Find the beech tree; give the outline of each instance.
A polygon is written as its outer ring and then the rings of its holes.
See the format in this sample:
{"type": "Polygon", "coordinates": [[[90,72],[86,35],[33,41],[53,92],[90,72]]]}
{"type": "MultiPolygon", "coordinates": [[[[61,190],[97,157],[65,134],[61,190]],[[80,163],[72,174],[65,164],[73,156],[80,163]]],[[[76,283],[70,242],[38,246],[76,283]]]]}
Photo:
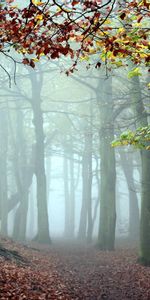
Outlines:
{"type": "MultiPolygon", "coordinates": [[[[70,58],[70,66],[66,71],[67,75],[77,70],[78,62],[82,60],[87,61],[87,68],[93,63],[97,69],[104,63],[107,77],[108,71],[114,67],[116,68],[128,65],[127,60],[132,61],[133,67],[128,74],[129,78],[140,75],[139,65],[148,66],[150,58],[148,51],[149,47],[148,35],[149,29],[147,25],[148,16],[150,17],[148,0],[136,0],[126,1],[125,6],[122,2],[116,5],[116,0],[109,0],[105,2],[98,0],[93,1],[87,0],[83,2],[74,0],[69,2],[52,0],[53,1],[41,1],[31,0],[23,8],[16,4],[15,0],[6,0],[0,7],[1,26],[0,33],[0,54],[13,61],[15,65],[19,62],[34,68],[37,61],[39,61],[45,55],[49,60],[58,59],[62,56],[70,58]],[[14,51],[18,54],[13,56],[14,51]],[[92,55],[93,59],[90,59],[92,55]]],[[[39,159],[43,170],[43,156],[44,150],[42,145],[40,149],[42,154],[39,159]]],[[[10,79],[10,74],[1,63],[0,66],[10,79]]],[[[115,225],[112,225],[112,240],[113,238],[115,225]]],[[[148,250],[147,247],[142,256],[143,260],[148,250]]],[[[43,131],[41,131],[41,141],[43,146],[43,131]]],[[[113,213],[112,224],[116,224],[113,213]]],[[[112,154],[112,162],[114,166],[114,154],[112,154]]],[[[38,102],[33,109],[37,109],[38,102]]],[[[113,200],[113,209],[115,212],[114,202],[113,200]]],[[[37,114],[37,118],[42,117],[37,114]]],[[[43,119],[40,119],[41,124],[43,119]]],[[[46,182],[43,182],[44,187],[46,182]]],[[[113,137],[113,131],[111,136],[113,137]]]]}
{"type": "MultiPolygon", "coordinates": [[[[109,62],[117,67],[127,65],[126,58],[130,57],[133,62],[136,66],[134,73],[139,73],[138,64],[144,62],[147,67],[150,59],[148,51],[149,44],[148,39],[148,29],[146,21],[150,14],[148,0],[143,1],[139,0],[126,1],[125,5],[121,2],[116,4],[116,0],[109,0],[105,2],[101,0],[89,0],[83,1],[70,0],[68,4],[64,1],[49,0],[45,1],[30,0],[25,4],[23,8],[13,0],[1,1],[0,10],[1,23],[0,38],[0,53],[9,58],[16,64],[17,61],[10,51],[12,49],[21,54],[20,61],[34,68],[36,61],[39,61],[44,54],[49,59],[58,59],[61,55],[70,57],[72,61],[70,69],[66,71],[68,74],[76,69],[77,64],[80,59],[84,60],[88,60],[90,56],[98,53],[98,59],[96,59],[96,67],[100,67],[103,62],[107,65],[106,71],[108,72],[109,62]]],[[[7,71],[1,63],[1,67],[6,73],[7,71]]]]}

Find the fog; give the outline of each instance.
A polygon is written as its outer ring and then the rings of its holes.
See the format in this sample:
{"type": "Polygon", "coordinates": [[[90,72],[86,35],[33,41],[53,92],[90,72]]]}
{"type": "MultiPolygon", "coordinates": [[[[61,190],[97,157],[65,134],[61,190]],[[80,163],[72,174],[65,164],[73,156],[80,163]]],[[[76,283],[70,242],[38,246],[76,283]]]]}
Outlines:
{"type": "Polygon", "coordinates": [[[64,72],[64,67],[69,66],[69,59],[52,62],[47,62],[44,58],[33,71],[30,67],[18,65],[14,74],[14,66],[7,58],[4,64],[11,77],[10,79],[4,70],[0,69],[1,94],[0,103],[1,124],[0,128],[1,152],[0,160],[1,170],[0,178],[1,192],[0,204],[1,208],[1,234],[10,236],[16,240],[27,242],[34,239],[40,242],[50,243],[58,239],[71,240],[92,243],[100,243],[102,248],[114,248],[115,239],[125,238],[134,241],[138,241],[139,235],[139,219],[141,207],[141,162],[139,150],[129,146],[112,148],[111,142],[118,137],[120,133],[128,129],[136,130],[136,120],[134,94],[140,93],[140,97],[144,99],[145,110],[149,92],[145,89],[146,76],[142,77],[141,81],[126,78],[130,67],[111,71],[107,76],[105,66],[98,69],[94,67],[87,68],[86,62],[79,63],[78,70],[68,77],[64,72]],[[113,239],[104,246],[104,234],[113,239]]]}

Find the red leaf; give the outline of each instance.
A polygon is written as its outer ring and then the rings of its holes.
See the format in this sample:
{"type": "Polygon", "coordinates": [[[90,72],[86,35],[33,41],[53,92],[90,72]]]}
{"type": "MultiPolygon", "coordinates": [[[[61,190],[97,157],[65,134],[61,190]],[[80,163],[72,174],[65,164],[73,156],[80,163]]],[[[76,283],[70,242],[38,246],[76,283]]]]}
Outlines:
{"type": "Polygon", "coordinates": [[[33,69],[35,66],[35,64],[33,60],[31,58],[30,63],[30,65],[33,69]]]}
{"type": "Polygon", "coordinates": [[[29,65],[30,63],[29,59],[28,58],[24,58],[22,62],[23,62],[24,65],[29,65]]]}
{"type": "Polygon", "coordinates": [[[121,19],[124,20],[126,16],[125,12],[123,12],[120,16],[121,19]]]}
{"type": "Polygon", "coordinates": [[[96,68],[100,68],[101,67],[101,63],[99,62],[98,62],[95,67],[96,68]]]}
{"type": "Polygon", "coordinates": [[[75,0],[72,2],[72,6],[74,6],[80,3],[78,2],[80,1],[75,1],[75,0]]]}

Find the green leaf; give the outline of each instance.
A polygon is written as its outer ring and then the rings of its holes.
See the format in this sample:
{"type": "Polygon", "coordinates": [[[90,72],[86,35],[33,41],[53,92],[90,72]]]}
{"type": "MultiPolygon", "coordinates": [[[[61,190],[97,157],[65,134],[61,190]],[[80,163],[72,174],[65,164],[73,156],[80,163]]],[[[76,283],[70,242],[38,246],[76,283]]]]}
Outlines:
{"type": "Polygon", "coordinates": [[[135,76],[141,76],[142,74],[137,66],[136,68],[135,68],[128,72],[128,78],[130,79],[135,76]]]}

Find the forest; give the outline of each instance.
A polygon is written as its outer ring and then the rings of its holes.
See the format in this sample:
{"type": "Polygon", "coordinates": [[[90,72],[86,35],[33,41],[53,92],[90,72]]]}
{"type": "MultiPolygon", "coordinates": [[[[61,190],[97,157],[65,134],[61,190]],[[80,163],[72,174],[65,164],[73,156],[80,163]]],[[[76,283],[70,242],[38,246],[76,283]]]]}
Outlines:
{"type": "Polygon", "coordinates": [[[38,1],[0,0],[0,7],[0,181],[0,299],[20,300],[25,299],[64,299],[115,300],[119,299],[150,300],[150,146],[149,103],[150,91],[149,68],[150,54],[149,31],[150,3],[146,0],[131,0],[127,1],[105,0],[62,0],[38,1]]]}

